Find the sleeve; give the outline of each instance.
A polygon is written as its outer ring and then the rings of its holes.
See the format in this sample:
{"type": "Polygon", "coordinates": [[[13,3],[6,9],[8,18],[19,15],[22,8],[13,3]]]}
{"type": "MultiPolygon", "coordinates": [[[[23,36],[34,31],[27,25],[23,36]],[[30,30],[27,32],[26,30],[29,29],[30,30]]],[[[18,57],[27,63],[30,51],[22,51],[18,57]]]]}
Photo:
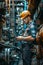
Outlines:
{"type": "Polygon", "coordinates": [[[31,22],[30,28],[31,36],[34,38],[36,38],[37,28],[36,24],[33,22],[32,24],[31,22]]]}

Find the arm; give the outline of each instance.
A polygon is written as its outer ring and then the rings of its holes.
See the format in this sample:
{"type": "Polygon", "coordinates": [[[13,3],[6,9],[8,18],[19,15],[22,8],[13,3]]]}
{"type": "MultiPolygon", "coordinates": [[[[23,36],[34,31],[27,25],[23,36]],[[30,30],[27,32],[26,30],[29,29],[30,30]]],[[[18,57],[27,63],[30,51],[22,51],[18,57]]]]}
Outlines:
{"type": "Polygon", "coordinates": [[[23,40],[26,41],[33,41],[35,39],[31,36],[26,36],[28,37],[23,37],[23,40]]]}
{"type": "Polygon", "coordinates": [[[22,40],[27,41],[33,41],[35,39],[31,36],[23,37],[24,36],[19,36],[15,38],[20,41],[22,40]]]}

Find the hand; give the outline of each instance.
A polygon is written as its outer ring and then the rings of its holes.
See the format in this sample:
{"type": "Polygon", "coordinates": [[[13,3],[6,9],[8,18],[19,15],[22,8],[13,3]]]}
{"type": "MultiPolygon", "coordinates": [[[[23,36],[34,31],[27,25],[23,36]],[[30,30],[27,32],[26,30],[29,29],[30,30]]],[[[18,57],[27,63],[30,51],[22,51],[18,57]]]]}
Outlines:
{"type": "Polygon", "coordinates": [[[20,36],[16,37],[16,39],[20,41],[23,40],[23,36],[20,36]]]}

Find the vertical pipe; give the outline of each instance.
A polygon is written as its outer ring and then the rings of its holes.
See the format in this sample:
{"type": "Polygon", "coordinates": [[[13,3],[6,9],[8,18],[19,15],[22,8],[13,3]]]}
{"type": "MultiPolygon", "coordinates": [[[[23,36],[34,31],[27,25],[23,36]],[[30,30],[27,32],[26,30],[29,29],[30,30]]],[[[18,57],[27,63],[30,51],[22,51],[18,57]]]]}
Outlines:
{"type": "Polygon", "coordinates": [[[16,35],[15,28],[15,14],[14,16],[15,12],[15,8],[14,3],[15,5],[14,0],[12,0],[12,4],[13,12],[13,18],[14,28],[14,32],[13,30],[14,34],[15,35],[16,35]]]}
{"type": "MultiPolygon", "coordinates": [[[[26,0],[24,0],[24,10],[27,10],[27,4],[26,0]]],[[[24,29],[26,29],[26,24],[24,24],[24,29]]]]}
{"type": "Polygon", "coordinates": [[[27,6],[26,8],[27,4],[26,0],[24,0],[24,10],[28,9],[27,8],[27,6]]]}

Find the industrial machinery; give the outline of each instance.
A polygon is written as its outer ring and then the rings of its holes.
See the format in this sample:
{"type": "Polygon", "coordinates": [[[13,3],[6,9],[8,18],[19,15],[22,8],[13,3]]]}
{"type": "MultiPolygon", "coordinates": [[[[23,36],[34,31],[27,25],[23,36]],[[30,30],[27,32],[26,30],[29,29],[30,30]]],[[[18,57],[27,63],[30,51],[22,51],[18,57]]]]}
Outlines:
{"type": "Polygon", "coordinates": [[[20,58],[21,54],[21,52],[20,48],[17,47],[13,45],[9,44],[7,43],[9,42],[3,43],[0,42],[0,48],[1,46],[0,51],[0,62],[1,60],[0,64],[2,65],[6,65],[5,64],[11,65],[13,64],[16,65],[14,64],[18,65],[19,63],[20,58]],[[1,48],[2,48],[2,49],[1,50],[1,48]],[[4,61],[4,64],[3,63],[4,61]]]}
{"type": "MultiPolygon", "coordinates": [[[[22,45],[22,43],[26,43],[26,42],[23,42],[23,41],[21,42],[21,41],[18,41],[16,40],[16,34],[18,36],[18,35],[23,35],[23,32],[26,30],[24,28],[23,26],[24,24],[23,24],[23,21],[20,19],[20,15],[19,15],[23,10],[26,10],[27,8],[28,7],[28,10],[30,10],[31,13],[32,13],[33,16],[36,11],[36,10],[39,4],[39,3],[41,0],[38,0],[36,1],[36,0],[28,0],[28,1],[25,0],[6,0],[5,1],[3,0],[4,1],[0,0],[0,65],[19,65],[19,61],[24,58],[21,57],[22,56],[22,50],[23,48],[21,49],[21,47],[20,47],[22,45]],[[28,2],[28,6],[27,6],[27,2],[28,2]],[[4,41],[2,41],[2,38],[4,41]],[[35,4],[35,2],[37,3],[35,4]],[[2,5],[2,4],[4,4],[2,5]],[[27,7],[26,6],[27,6],[27,7]]],[[[24,36],[26,35],[26,32],[25,32],[24,36]]],[[[38,11],[37,11],[38,12],[38,11]]],[[[25,27],[26,28],[26,27],[25,27]]],[[[43,38],[43,37],[42,37],[43,38]]],[[[43,40],[42,41],[43,41],[43,40]]]]}
{"type": "MultiPolygon", "coordinates": [[[[6,65],[6,64],[9,65],[10,64],[11,65],[11,61],[12,63],[16,63],[16,65],[18,65],[18,62],[17,61],[19,60],[18,52],[16,52],[17,49],[19,50],[19,48],[16,48],[15,46],[14,47],[12,43],[10,43],[11,41],[10,41],[10,36],[9,36],[12,33],[12,29],[10,27],[7,22],[10,20],[8,18],[9,18],[9,14],[6,14],[7,7],[5,7],[5,1],[4,0],[3,1],[2,0],[0,0],[0,65],[6,65]],[[7,26],[6,26],[6,23],[7,23],[7,26]],[[8,21],[6,22],[6,20],[8,21]],[[11,44],[11,46],[9,44],[11,44]],[[5,24],[5,25],[4,24],[5,24]]],[[[12,36],[11,36],[12,37],[12,36]]]]}

